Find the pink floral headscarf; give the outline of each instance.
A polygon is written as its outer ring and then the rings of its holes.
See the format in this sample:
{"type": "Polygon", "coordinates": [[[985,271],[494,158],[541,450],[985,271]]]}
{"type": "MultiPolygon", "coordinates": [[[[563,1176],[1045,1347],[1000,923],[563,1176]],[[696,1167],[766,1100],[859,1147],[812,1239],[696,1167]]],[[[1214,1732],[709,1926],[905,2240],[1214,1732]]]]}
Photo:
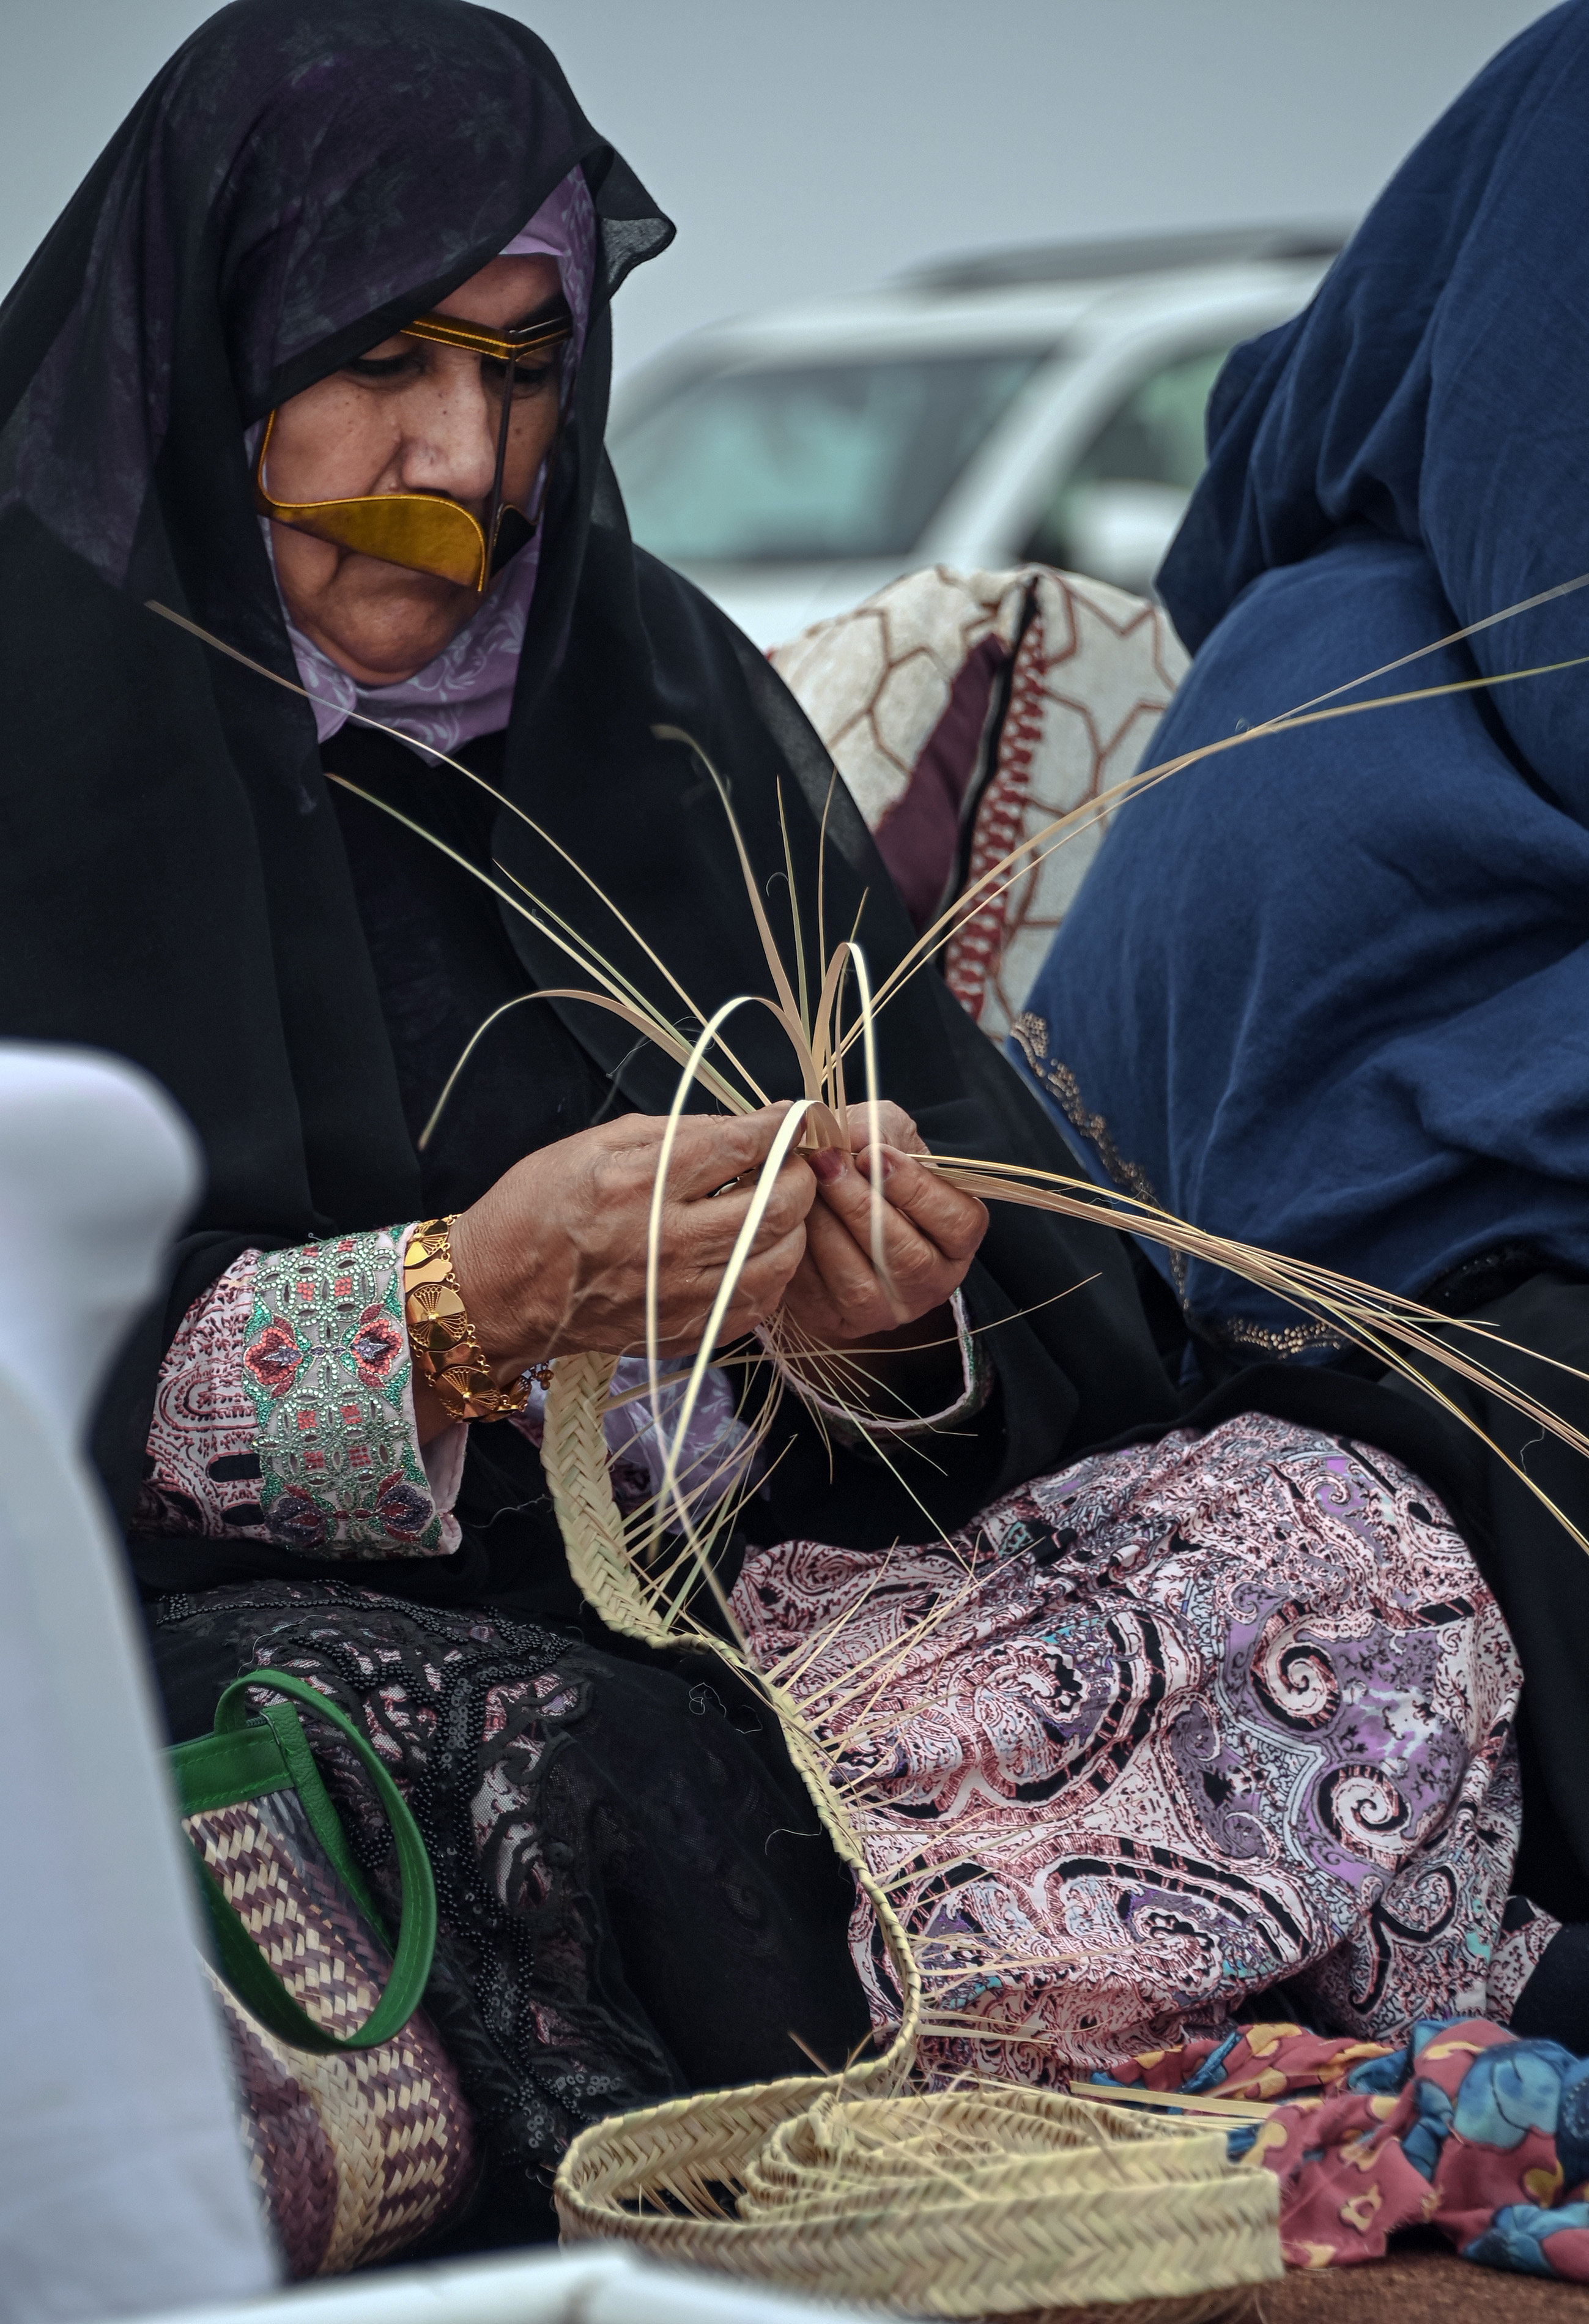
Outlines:
{"type": "MultiPolygon", "coordinates": [[[[321,743],[338,732],[354,711],[389,724],[432,754],[455,752],[471,738],[505,727],[540,558],[539,530],[499,576],[482,608],[442,652],[409,678],[384,687],[363,687],[299,631],[282,608],[301,683],[311,698],[321,743]]],[[[596,251],[595,214],[583,174],[576,167],[560,184],[501,254],[548,255],[556,261],[574,322],[573,365],[581,361],[588,322],[596,251]]]]}

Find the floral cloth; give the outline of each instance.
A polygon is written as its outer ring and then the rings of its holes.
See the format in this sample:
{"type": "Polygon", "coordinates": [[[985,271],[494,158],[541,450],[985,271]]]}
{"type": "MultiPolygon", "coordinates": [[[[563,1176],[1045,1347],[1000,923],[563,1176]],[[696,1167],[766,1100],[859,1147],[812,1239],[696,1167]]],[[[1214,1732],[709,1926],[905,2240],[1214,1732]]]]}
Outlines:
{"type": "Polygon", "coordinates": [[[1246,2152],[1281,2180],[1281,2241],[1288,2264],[1302,2268],[1347,2264],[1383,2257],[1388,2237],[1401,2228],[1432,2223],[1468,2258],[1497,2267],[1589,2282],[1589,2063],[1548,2040],[1518,2041],[1483,2017],[1417,2022],[1401,2046],[1318,2038],[1292,2024],[1250,2024],[1216,2043],[1206,2039],[1125,2060],[1098,2081],[1208,2097],[1281,2101],[1267,2119],[1232,2132],[1233,2152],[1246,2152]]]}
{"type": "MultiPolygon", "coordinates": [[[[1447,1517],[1419,1480],[1379,1452],[1255,1415],[1088,1460],[1009,1497],[951,1540],[867,1554],[796,1541],[749,1554],[731,1600],[752,1655],[800,1701],[824,1744],[876,1877],[889,1888],[923,1966],[927,2070],[1059,2082],[1122,2054],[1226,2033],[1255,1995],[1287,1980],[1294,2006],[1327,2032],[1399,2040],[1419,2017],[1504,2012],[1557,1925],[1541,1915],[1496,1960],[1521,1818],[1513,1728],[1520,1672],[1500,1612],[1447,1517]]],[[[880,2027],[899,2010],[869,1906],[861,1902],[851,1942],[880,2027]]]]}
{"type": "Polygon", "coordinates": [[[461,1538],[451,1511],[461,1478],[466,1430],[455,1427],[421,1450],[415,1424],[410,1357],[401,1304],[401,1265],[409,1227],[369,1231],[275,1252],[246,1251],[188,1310],[169,1351],[158,1386],[135,1529],[270,1540],[288,1548],[357,1556],[446,1555],[461,1538]]]}

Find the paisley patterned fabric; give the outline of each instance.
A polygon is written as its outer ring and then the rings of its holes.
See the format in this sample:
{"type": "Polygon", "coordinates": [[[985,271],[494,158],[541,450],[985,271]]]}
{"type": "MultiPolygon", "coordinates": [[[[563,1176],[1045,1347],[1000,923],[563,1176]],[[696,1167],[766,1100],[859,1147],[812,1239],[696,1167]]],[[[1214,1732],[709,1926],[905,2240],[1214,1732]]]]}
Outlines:
{"type": "MultiPolygon", "coordinates": [[[[1052,2082],[1141,2049],[1226,2030],[1256,1995],[1281,1984],[1315,2029],[1372,2038],[1401,2034],[1415,2017],[1505,2012],[1557,1924],[1541,1914],[1493,1994],[1490,1984],[1521,1819],[1513,1727],[1520,1674],[1502,1618],[1446,1513],[1415,1477],[1380,1452],[1256,1415],[1088,1460],[1007,1498],[949,1541],[864,1555],[799,1541],[750,1554],[732,1600],[753,1655],[796,1694],[827,1745],[870,1861],[918,1942],[928,1998],[927,2069],[1052,2082]]],[[[851,1945],[880,2026],[898,2015],[869,1908],[860,1904],[851,1945]]]]}

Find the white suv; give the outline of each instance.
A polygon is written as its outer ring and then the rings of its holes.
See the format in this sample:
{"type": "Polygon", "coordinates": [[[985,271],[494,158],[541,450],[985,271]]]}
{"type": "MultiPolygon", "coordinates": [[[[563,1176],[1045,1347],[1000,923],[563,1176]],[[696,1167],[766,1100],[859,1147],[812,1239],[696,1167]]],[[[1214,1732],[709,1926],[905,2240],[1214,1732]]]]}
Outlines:
{"type": "Polygon", "coordinates": [[[1309,300],[1346,235],[1342,231],[1246,229],[1011,251],[924,269],[874,292],[729,323],[692,337],[635,374],[618,396],[609,443],[637,540],[695,579],[760,644],[776,643],[915,568],[941,563],[972,571],[1042,561],[1145,593],[1203,466],[1203,410],[1216,373],[1231,346],[1285,320],[1309,300]]]}

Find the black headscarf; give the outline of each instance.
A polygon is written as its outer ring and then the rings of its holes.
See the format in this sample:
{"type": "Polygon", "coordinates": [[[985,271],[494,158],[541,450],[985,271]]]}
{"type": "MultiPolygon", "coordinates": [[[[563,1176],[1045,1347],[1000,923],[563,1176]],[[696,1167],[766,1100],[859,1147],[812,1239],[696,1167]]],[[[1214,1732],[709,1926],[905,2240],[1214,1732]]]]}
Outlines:
{"type": "MultiPolygon", "coordinates": [[[[188,1302],[242,1250],[415,1218],[426,1203],[379,973],[308,706],[148,613],[158,598],[289,679],[295,671],[241,445],[246,425],[436,303],[501,249],[572,168],[582,168],[597,213],[601,252],[587,338],[551,482],[542,562],[497,779],[592,871],[705,1008],[767,982],[721,808],[690,753],[652,733],[664,722],[689,730],[724,770],[759,874],[781,873],[780,785],[801,899],[810,914],[830,767],[803,715],[765,661],[700,593],[633,549],[602,443],[611,369],[610,299],[631,265],[664,248],[673,231],[625,164],[588,124],[547,47],[523,26],[461,0],[237,0],[205,24],[152,82],[0,311],[0,673],[10,865],[4,988],[8,1034],[90,1044],[138,1060],[168,1087],[200,1132],[209,1176],[165,1305],[112,1385],[96,1439],[106,1476],[124,1501],[137,1476],[160,1354],[188,1302]]],[[[1021,1213],[997,1220],[973,1292],[1000,1373],[1003,1437],[979,1487],[1015,1480],[1088,1442],[1170,1411],[1170,1394],[1116,1236],[1021,1213]]],[[[928,972],[882,1018],[883,1083],[945,1147],[1065,1167],[1061,1148],[1015,1078],[928,972]]],[[[912,936],[857,812],[841,795],[829,815],[829,937],[855,922],[877,978],[912,936]]],[[[594,1010],[559,1003],[565,1038],[623,1106],[663,1109],[675,1070],[594,1010]]],[[[626,946],[577,882],[518,821],[501,816],[489,849],[619,958],[626,946]]],[[[571,979],[536,932],[474,890],[467,908],[510,943],[526,989],[571,979]]],[[[772,1093],[796,1093],[794,1065],[766,1011],[735,1038],[772,1093]]],[[[443,812],[460,781],[382,743],[443,812]]],[[[632,949],[621,964],[677,1010],[632,949]]]]}

